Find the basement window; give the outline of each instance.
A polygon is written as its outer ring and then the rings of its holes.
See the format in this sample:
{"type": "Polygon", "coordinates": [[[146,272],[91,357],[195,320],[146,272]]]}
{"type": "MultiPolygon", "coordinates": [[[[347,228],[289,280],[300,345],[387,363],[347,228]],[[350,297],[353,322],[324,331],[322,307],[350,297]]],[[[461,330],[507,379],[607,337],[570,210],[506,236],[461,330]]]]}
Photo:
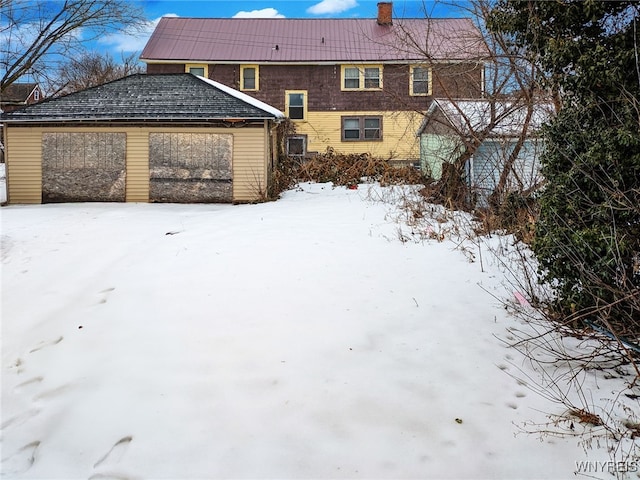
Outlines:
{"type": "Polygon", "coordinates": [[[294,157],[302,157],[306,156],[307,139],[307,135],[296,135],[287,137],[287,155],[294,157]]]}

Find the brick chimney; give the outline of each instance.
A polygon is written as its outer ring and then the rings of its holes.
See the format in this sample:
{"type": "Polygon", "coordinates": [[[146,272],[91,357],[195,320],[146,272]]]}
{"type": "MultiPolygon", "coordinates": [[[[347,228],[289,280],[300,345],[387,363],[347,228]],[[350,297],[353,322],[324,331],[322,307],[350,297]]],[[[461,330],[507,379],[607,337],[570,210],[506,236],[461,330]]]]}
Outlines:
{"type": "Polygon", "coordinates": [[[380,25],[392,25],[392,2],[380,2],[377,4],[378,10],[377,23],[380,25]]]}

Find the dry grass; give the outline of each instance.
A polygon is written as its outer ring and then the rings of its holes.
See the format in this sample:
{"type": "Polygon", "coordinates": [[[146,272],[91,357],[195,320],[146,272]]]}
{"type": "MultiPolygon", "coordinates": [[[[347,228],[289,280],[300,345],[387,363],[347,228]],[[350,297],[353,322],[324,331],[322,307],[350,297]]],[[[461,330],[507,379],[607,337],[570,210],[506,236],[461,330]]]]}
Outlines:
{"type": "Polygon", "coordinates": [[[404,167],[394,166],[390,161],[375,157],[367,153],[357,154],[339,154],[329,147],[325,152],[301,164],[297,172],[297,179],[300,181],[331,182],[335,185],[348,186],[360,183],[377,181],[383,185],[412,184],[420,184],[424,182],[424,178],[418,169],[411,167],[404,167]]]}
{"type": "Polygon", "coordinates": [[[353,186],[361,183],[378,182],[383,186],[396,185],[419,185],[425,183],[425,179],[419,169],[409,166],[397,166],[388,160],[375,157],[368,153],[356,154],[343,154],[335,152],[332,148],[328,148],[324,153],[304,161],[300,161],[290,157],[281,159],[279,166],[273,174],[271,186],[270,198],[276,198],[284,191],[292,187],[298,182],[314,182],[323,183],[330,182],[337,186],[353,186]]]}

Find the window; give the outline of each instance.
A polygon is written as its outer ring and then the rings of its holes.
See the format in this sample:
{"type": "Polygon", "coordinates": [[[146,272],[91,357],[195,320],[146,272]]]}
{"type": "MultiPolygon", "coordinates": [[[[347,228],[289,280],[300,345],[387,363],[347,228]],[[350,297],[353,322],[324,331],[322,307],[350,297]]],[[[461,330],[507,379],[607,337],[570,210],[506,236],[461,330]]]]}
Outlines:
{"type": "Polygon", "coordinates": [[[342,117],[342,141],[378,141],[382,140],[382,117],[376,116],[364,116],[362,117],[342,117]]]}
{"type": "Polygon", "coordinates": [[[380,68],[364,68],[364,83],[365,89],[380,89],[380,68]]]}
{"type": "Polygon", "coordinates": [[[208,66],[205,64],[186,64],[185,67],[185,72],[200,76],[207,78],[208,78],[208,66]]]}
{"type": "Polygon", "coordinates": [[[307,91],[286,91],[285,93],[286,97],[285,102],[287,116],[292,120],[306,120],[307,102],[307,91]]]}
{"type": "Polygon", "coordinates": [[[35,102],[39,101],[40,97],[40,92],[38,88],[37,87],[34,91],[34,95],[33,96],[35,102]]]}
{"type": "Polygon", "coordinates": [[[259,90],[259,69],[257,65],[248,65],[244,66],[241,66],[241,73],[240,90],[248,90],[255,91],[259,90]]]}
{"type": "Polygon", "coordinates": [[[307,135],[296,135],[287,137],[287,155],[297,157],[303,157],[306,155],[306,151],[307,135]]]}
{"type": "Polygon", "coordinates": [[[359,78],[360,78],[359,69],[354,67],[348,67],[344,69],[344,89],[359,89],[360,85],[359,78]]]}
{"type": "Polygon", "coordinates": [[[431,80],[430,69],[425,66],[412,66],[410,70],[410,95],[415,96],[426,96],[431,94],[431,80]]]}
{"type": "Polygon", "coordinates": [[[355,66],[351,65],[343,65],[341,68],[342,73],[341,88],[343,90],[382,90],[382,66],[380,65],[355,66]]]}

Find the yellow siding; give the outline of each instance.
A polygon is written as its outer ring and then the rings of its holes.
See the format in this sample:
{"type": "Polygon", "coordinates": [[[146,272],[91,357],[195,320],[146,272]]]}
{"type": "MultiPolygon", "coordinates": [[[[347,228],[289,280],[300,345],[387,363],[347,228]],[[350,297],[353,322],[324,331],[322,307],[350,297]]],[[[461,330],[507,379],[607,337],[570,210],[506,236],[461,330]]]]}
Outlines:
{"type": "Polygon", "coordinates": [[[28,204],[41,203],[42,197],[41,130],[36,128],[17,128],[5,125],[6,130],[6,155],[5,159],[7,171],[8,203],[24,203],[28,204]]]}
{"type": "Polygon", "coordinates": [[[231,130],[234,135],[233,150],[233,193],[234,201],[247,202],[262,199],[266,193],[267,185],[267,171],[268,153],[265,143],[266,128],[247,128],[231,130]]]}
{"type": "Polygon", "coordinates": [[[41,203],[42,191],[42,132],[123,132],[127,134],[127,159],[126,198],[128,202],[147,202],[149,198],[149,149],[148,144],[150,132],[179,133],[183,132],[233,134],[233,201],[248,202],[262,199],[267,189],[267,178],[268,152],[266,136],[268,132],[266,126],[251,128],[221,128],[137,127],[29,127],[9,126],[7,130],[7,148],[6,152],[8,195],[9,203],[41,203]]]}
{"type": "Polygon", "coordinates": [[[369,153],[376,156],[398,160],[419,161],[419,139],[415,136],[423,117],[420,113],[412,112],[389,112],[361,111],[343,112],[327,111],[319,112],[310,110],[307,114],[307,122],[295,122],[297,133],[306,134],[308,140],[307,151],[323,152],[329,146],[342,153],[369,153]],[[383,140],[367,142],[363,141],[345,142],[341,141],[341,116],[362,116],[364,115],[383,116],[383,126],[382,130],[383,140]]]}
{"type": "Polygon", "coordinates": [[[136,129],[127,129],[127,159],[126,163],[127,167],[126,182],[126,202],[149,202],[149,131],[146,129],[138,128],[136,129]]]}

